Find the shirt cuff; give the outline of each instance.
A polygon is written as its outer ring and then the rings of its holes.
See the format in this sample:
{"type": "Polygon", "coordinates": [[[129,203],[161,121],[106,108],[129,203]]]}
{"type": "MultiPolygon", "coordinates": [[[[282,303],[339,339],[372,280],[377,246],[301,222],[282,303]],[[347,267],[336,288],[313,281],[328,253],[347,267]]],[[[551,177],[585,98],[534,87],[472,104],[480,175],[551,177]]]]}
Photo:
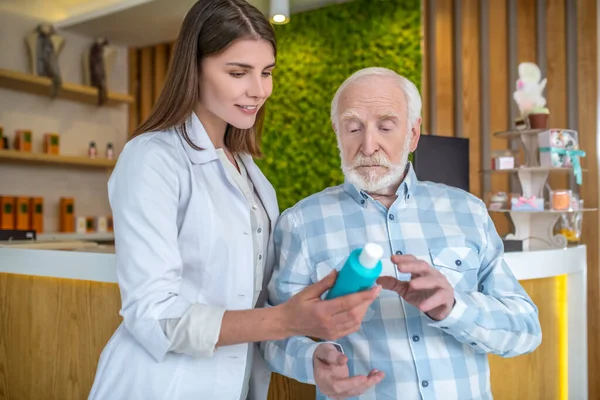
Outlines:
{"type": "Polygon", "coordinates": [[[165,334],[171,343],[169,351],[186,354],[193,357],[202,358],[210,357],[214,354],[220,333],[223,316],[226,309],[219,307],[198,303],[192,305],[180,319],[169,319],[165,321],[164,328],[165,334]]]}
{"type": "Polygon", "coordinates": [[[445,331],[451,334],[461,334],[474,324],[479,310],[473,304],[468,294],[458,291],[454,291],[455,303],[449,315],[445,319],[438,321],[432,319],[425,314],[425,315],[429,322],[429,326],[436,327],[445,331]]]}

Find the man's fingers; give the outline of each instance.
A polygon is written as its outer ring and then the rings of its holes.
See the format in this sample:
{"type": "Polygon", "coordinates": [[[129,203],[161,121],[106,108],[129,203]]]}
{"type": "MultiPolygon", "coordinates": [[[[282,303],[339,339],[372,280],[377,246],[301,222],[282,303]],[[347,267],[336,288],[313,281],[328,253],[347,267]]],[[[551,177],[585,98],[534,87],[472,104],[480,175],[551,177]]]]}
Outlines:
{"type": "Polygon", "coordinates": [[[324,351],[320,351],[317,357],[321,362],[328,364],[332,366],[341,366],[347,363],[347,357],[335,348],[335,346],[327,344],[323,344],[319,346],[328,346],[324,351]]]}
{"type": "Polygon", "coordinates": [[[356,387],[353,389],[348,391],[341,396],[345,398],[351,397],[355,397],[360,395],[370,388],[378,384],[382,381],[385,376],[383,372],[379,372],[375,373],[371,372],[367,378],[367,382],[363,385],[356,387]]]}
{"type": "Polygon", "coordinates": [[[419,260],[412,256],[406,255],[399,256],[395,255],[391,257],[392,264],[393,262],[399,271],[403,273],[409,273],[415,275],[424,275],[436,270],[427,263],[425,261],[419,260]]]}
{"type": "Polygon", "coordinates": [[[389,276],[385,276],[377,279],[377,283],[384,289],[394,291],[398,293],[406,289],[407,282],[400,281],[393,277],[389,276]]]}
{"type": "Polygon", "coordinates": [[[381,287],[377,285],[371,289],[356,293],[351,294],[326,301],[328,309],[332,315],[343,313],[360,305],[367,305],[372,303],[373,301],[379,294],[381,287]]]}
{"type": "Polygon", "coordinates": [[[332,383],[331,387],[333,396],[340,396],[344,393],[365,384],[368,380],[368,377],[363,375],[356,375],[358,376],[346,377],[348,378],[335,379],[332,383]]]}
{"type": "Polygon", "coordinates": [[[429,290],[433,289],[442,288],[442,284],[441,280],[436,277],[437,276],[428,275],[426,276],[419,277],[412,280],[408,283],[409,287],[413,290],[429,290]]]}
{"type": "Polygon", "coordinates": [[[434,294],[423,301],[419,305],[418,309],[424,313],[429,312],[434,309],[438,307],[446,304],[446,298],[445,300],[446,294],[441,289],[434,294]]]}
{"type": "Polygon", "coordinates": [[[418,260],[415,256],[408,254],[404,255],[392,255],[391,257],[391,261],[395,264],[397,264],[405,262],[411,262],[418,261],[418,260]]]}
{"type": "Polygon", "coordinates": [[[341,398],[354,397],[363,393],[371,387],[379,383],[383,379],[384,375],[382,372],[373,373],[373,371],[367,376],[355,376],[348,378],[341,379],[334,383],[335,396],[341,398]]]}

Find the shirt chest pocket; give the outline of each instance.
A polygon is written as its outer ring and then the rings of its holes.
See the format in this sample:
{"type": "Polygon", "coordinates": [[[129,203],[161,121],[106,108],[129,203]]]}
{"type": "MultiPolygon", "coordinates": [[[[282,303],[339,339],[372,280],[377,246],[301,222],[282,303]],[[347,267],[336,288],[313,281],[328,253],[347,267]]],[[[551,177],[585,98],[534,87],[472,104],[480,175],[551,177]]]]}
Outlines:
{"type": "Polygon", "coordinates": [[[441,272],[447,279],[453,288],[466,292],[477,290],[478,284],[479,259],[476,251],[469,247],[446,247],[442,248],[434,248],[430,249],[430,253],[433,266],[441,272]]]}

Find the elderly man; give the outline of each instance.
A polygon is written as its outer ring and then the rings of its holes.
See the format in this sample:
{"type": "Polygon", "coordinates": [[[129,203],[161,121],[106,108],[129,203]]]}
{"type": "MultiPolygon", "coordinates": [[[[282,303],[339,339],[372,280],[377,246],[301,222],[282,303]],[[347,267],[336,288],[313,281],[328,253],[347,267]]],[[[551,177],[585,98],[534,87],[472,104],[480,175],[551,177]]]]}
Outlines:
{"type": "Polygon", "coordinates": [[[366,314],[360,330],[337,341],[337,345],[317,342],[303,336],[263,344],[266,359],[273,370],[300,381],[318,385],[318,399],[326,397],[372,399],[492,399],[487,353],[510,357],[533,351],[542,339],[536,307],[503,261],[503,245],[482,201],[462,190],[435,183],[418,181],[408,158],[409,152],[415,150],[420,136],[421,98],[414,84],[389,69],[369,68],[354,73],[340,86],[332,102],[331,118],[338,140],[345,183],[310,196],[282,214],[276,228],[275,239],[279,262],[270,285],[270,297],[273,304],[281,303],[308,285],[321,280],[334,270],[340,270],[350,252],[368,242],[379,243],[385,250],[383,274],[378,281],[383,289],[366,314]]]}

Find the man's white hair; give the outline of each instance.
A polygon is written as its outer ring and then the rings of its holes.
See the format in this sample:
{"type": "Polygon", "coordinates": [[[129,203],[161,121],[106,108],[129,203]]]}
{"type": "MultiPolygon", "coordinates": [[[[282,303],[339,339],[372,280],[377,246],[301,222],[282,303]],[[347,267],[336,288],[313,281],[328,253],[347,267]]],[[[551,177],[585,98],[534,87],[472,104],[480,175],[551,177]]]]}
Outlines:
{"type": "Polygon", "coordinates": [[[415,84],[408,79],[389,69],[380,67],[369,67],[357,71],[347,78],[340,86],[337,90],[333,98],[331,105],[331,121],[336,132],[338,131],[338,111],[339,99],[346,88],[352,84],[369,77],[388,77],[395,80],[402,90],[406,98],[408,113],[408,119],[409,127],[412,126],[421,115],[422,101],[420,94],[415,84]]]}

